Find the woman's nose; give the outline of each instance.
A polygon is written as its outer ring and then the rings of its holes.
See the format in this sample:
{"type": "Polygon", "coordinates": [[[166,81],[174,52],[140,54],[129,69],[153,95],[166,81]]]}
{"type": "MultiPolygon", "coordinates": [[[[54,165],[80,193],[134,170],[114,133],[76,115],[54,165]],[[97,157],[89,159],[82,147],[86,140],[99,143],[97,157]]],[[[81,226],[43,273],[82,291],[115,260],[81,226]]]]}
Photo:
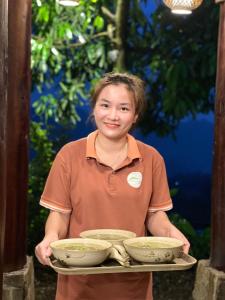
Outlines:
{"type": "Polygon", "coordinates": [[[117,109],[112,108],[110,111],[109,115],[110,119],[114,120],[118,119],[118,113],[117,109]]]}

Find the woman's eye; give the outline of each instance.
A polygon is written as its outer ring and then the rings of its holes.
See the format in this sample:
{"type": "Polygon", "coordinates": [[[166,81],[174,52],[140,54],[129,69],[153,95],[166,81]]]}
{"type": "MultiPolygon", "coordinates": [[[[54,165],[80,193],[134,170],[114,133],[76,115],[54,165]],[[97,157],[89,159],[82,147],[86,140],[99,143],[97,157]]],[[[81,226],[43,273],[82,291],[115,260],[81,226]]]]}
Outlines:
{"type": "Polygon", "coordinates": [[[100,106],[104,108],[108,108],[110,106],[108,104],[102,103],[100,106]]]}
{"type": "Polygon", "coordinates": [[[121,107],[121,111],[125,111],[123,112],[128,111],[129,111],[129,108],[127,107],[121,107]]]}

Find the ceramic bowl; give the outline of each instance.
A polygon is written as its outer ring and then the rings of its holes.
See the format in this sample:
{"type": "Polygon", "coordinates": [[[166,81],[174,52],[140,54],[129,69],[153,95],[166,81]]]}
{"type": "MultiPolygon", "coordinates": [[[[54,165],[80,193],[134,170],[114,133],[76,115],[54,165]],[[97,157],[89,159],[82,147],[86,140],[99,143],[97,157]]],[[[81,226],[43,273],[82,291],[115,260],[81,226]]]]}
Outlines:
{"type": "Polygon", "coordinates": [[[80,233],[80,237],[85,238],[89,238],[96,239],[105,240],[113,244],[114,245],[123,245],[123,242],[124,240],[136,237],[136,235],[134,232],[125,230],[115,229],[96,229],[94,230],[90,230],[84,231],[80,233]]]}
{"type": "Polygon", "coordinates": [[[173,238],[161,237],[138,237],[130,239],[123,241],[124,246],[128,254],[134,259],[140,262],[149,263],[158,263],[171,262],[174,258],[182,256],[182,250],[183,242],[179,240],[173,238]]]}
{"type": "Polygon", "coordinates": [[[66,239],[55,241],[49,244],[52,250],[53,256],[63,264],[70,266],[84,267],[91,266],[95,266],[102,263],[109,255],[112,244],[106,241],[94,239],[74,238],[66,239]]]}

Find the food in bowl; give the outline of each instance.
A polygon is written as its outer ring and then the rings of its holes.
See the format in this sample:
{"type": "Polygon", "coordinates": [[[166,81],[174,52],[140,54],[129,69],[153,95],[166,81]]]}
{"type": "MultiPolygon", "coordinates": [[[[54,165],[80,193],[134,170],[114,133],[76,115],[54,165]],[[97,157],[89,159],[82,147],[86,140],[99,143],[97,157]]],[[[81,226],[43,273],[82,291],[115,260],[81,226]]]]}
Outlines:
{"type": "Polygon", "coordinates": [[[183,242],[179,240],[173,238],[161,237],[139,237],[123,241],[124,246],[128,254],[134,259],[140,262],[149,263],[158,263],[171,262],[175,258],[181,256],[183,247],[183,242]]]}
{"type": "Polygon", "coordinates": [[[113,244],[120,244],[122,245],[123,240],[136,237],[136,235],[134,232],[125,230],[115,229],[93,229],[95,230],[90,230],[84,231],[80,233],[80,237],[84,238],[88,238],[95,239],[104,240],[108,241],[113,244]]]}
{"type": "Polygon", "coordinates": [[[71,266],[84,267],[95,266],[101,263],[108,258],[112,244],[106,241],[102,240],[93,239],[76,238],[66,239],[55,241],[49,244],[52,251],[54,257],[62,263],[71,266]]]}
{"type": "Polygon", "coordinates": [[[64,243],[66,244],[61,244],[54,246],[57,248],[68,250],[74,250],[87,251],[100,250],[105,248],[101,245],[82,244],[76,243],[64,243]]]}
{"type": "Polygon", "coordinates": [[[108,234],[95,234],[97,235],[93,235],[90,237],[96,239],[111,240],[122,240],[128,238],[125,236],[120,235],[108,234]]]}
{"type": "Polygon", "coordinates": [[[133,247],[136,247],[146,249],[155,249],[168,248],[166,247],[171,248],[172,246],[173,245],[168,245],[168,243],[157,242],[153,241],[147,241],[143,242],[137,242],[132,244],[133,247]]]}

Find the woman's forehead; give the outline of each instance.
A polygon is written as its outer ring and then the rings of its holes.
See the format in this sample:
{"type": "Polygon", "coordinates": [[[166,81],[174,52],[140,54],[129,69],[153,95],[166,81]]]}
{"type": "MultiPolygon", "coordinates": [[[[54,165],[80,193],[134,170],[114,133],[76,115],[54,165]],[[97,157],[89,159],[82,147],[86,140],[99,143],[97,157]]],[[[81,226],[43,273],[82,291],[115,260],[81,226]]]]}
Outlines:
{"type": "Polygon", "coordinates": [[[121,83],[122,84],[110,84],[104,87],[99,94],[99,96],[98,98],[103,96],[105,95],[109,95],[109,96],[117,94],[120,94],[125,96],[130,99],[134,97],[133,91],[125,84],[121,83]]]}

